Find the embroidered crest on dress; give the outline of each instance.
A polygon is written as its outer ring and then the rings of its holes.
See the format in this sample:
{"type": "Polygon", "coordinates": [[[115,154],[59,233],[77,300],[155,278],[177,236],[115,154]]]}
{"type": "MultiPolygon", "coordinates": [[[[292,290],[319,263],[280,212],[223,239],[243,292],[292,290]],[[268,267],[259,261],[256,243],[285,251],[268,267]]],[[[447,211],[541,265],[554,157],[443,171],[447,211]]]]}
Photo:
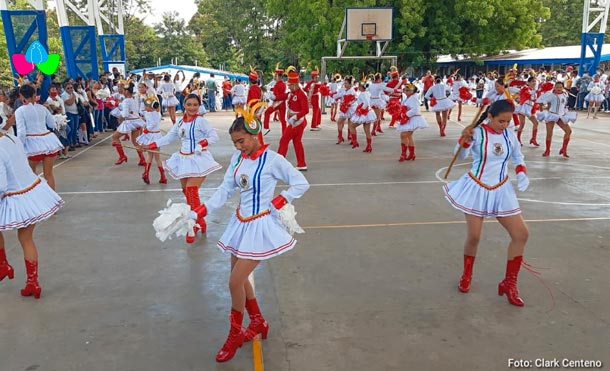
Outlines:
{"type": "Polygon", "coordinates": [[[249,187],[248,179],[249,181],[249,179],[247,175],[246,174],[242,174],[240,177],[239,184],[242,189],[247,190],[249,187]]]}
{"type": "Polygon", "coordinates": [[[295,94],[292,98],[293,101],[297,101],[298,99],[298,98],[295,94]]]}
{"type": "Polygon", "coordinates": [[[494,143],[493,146],[494,147],[493,152],[495,155],[500,156],[504,154],[504,151],[501,143],[494,143]]]}

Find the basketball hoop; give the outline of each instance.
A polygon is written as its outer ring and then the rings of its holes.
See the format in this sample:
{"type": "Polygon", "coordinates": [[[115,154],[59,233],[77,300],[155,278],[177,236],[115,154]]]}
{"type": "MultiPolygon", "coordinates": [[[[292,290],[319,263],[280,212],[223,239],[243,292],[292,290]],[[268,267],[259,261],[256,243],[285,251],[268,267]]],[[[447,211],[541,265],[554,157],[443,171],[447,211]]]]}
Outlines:
{"type": "Polygon", "coordinates": [[[374,40],[372,39],[377,36],[376,34],[365,34],[366,40],[370,41],[374,40]]]}

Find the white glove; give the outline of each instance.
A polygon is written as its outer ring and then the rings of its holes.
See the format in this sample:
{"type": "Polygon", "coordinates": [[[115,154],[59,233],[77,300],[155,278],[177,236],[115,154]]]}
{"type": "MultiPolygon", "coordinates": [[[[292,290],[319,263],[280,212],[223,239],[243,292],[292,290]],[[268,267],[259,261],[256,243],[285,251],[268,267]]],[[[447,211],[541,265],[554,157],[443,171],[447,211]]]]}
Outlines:
{"type": "Polygon", "coordinates": [[[526,191],[529,185],[529,180],[525,172],[519,172],[517,175],[517,186],[518,190],[522,192],[526,191]]]}
{"type": "Polygon", "coordinates": [[[296,116],[293,116],[291,117],[287,120],[289,125],[294,126],[296,121],[296,116]]]}

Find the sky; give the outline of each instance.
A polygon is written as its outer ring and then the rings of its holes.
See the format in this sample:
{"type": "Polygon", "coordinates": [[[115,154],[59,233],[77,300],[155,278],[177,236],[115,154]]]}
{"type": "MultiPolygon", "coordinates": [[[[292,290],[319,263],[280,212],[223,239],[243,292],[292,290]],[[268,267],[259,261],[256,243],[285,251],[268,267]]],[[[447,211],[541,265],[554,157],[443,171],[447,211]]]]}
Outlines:
{"type": "Polygon", "coordinates": [[[179,13],[179,17],[185,20],[186,24],[195,12],[196,12],[197,8],[193,0],[149,0],[154,13],[146,15],[145,23],[152,26],[155,23],[160,23],[162,19],[162,14],[165,12],[176,11],[179,13]]]}

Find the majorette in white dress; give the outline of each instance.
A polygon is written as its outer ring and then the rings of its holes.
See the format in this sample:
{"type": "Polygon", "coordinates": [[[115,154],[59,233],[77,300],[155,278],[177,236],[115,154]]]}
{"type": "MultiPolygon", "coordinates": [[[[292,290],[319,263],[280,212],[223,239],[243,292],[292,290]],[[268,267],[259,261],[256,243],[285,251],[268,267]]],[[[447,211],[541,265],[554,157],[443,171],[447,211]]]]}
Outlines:
{"type": "Polygon", "coordinates": [[[156,141],[163,136],[159,128],[161,119],[161,114],[157,110],[153,111],[146,111],[143,113],[145,122],[145,128],[144,133],[136,138],[136,142],[141,145],[147,145],[151,143],[156,141]]]}
{"type": "Polygon", "coordinates": [[[120,105],[121,115],[124,119],[117,129],[117,132],[124,134],[128,134],[132,131],[140,128],[145,125],[144,121],[139,117],[140,109],[140,102],[134,98],[130,97],[123,100],[120,105]]]}
{"type": "Polygon", "coordinates": [[[587,90],[590,92],[583,98],[588,102],[603,102],[605,99],[603,92],[603,84],[600,82],[595,82],[593,81],[588,84],[587,90]]]}
{"type": "Polygon", "coordinates": [[[372,108],[385,109],[386,105],[386,99],[384,99],[384,93],[392,93],[395,89],[386,87],[386,83],[380,82],[378,83],[371,83],[368,88],[370,95],[370,104],[372,108]]]}
{"type": "Polygon", "coordinates": [[[335,94],[336,100],[339,105],[338,110],[338,118],[346,118],[350,119],[353,115],[355,111],[356,107],[356,93],[355,88],[351,87],[347,90],[343,87],[335,94]],[[349,104],[346,102],[349,101],[349,104]]]}
{"type": "Polygon", "coordinates": [[[462,79],[454,81],[451,87],[451,93],[450,98],[456,102],[460,101],[462,102],[466,102],[465,100],[461,99],[459,93],[459,89],[462,87],[468,87],[468,84],[462,79]]]}
{"type": "Polygon", "coordinates": [[[180,151],[174,153],[168,160],[164,161],[164,167],[170,174],[175,179],[206,176],[213,172],[222,168],[222,166],[216,162],[210,152],[206,149],[202,149],[200,143],[205,139],[209,145],[217,142],[219,138],[215,130],[204,117],[198,116],[186,123],[182,118],[177,124],[173,125],[170,131],[164,136],[160,138],[155,142],[158,147],[167,145],[179,137],[181,141],[181,146],[180,151]]]}
{"type": "MultiPolygon", "coordinates": [[[[495,81],[493,87],[490,91],[488,91],[484,97],[476,100],[476,104],[482,104],[483,100],[487,99],[490,105],[497,101],[504,100],[510,100],[510,93],[506,90],[500,93],[495,88],[495,81]]],[[[511,120],[508,128],[514,128],[515,124],[513,120],[511,120]]],[[[490,119],[485,118],[483,122],[488,123],[490,119]]]]}
{"type": "Polygon", "coordinates": [[[512,129],[508,128],[498,133],[485,124],[474,129],[473,138],[468,149],[462,149],[458,158],[464,159],[472,152],[473,162],[470,171],[455,181],[449,183],[444,186],[445,197],[453,207],[467,214],[482,217],[502,217],[520,214],[521,210],[513,187],[507,175],[507,164],[510,157],[514,166],[525,165],[519,142],[512,129]]]}
{"type": "Polygon", "coordinates": [[[374,111],[371,106],[371,103],[369,97],[369,92],[365,91],[363,93],[361,90],[356,100],[354,113],[351,118],[352,123],[357,125],[374,122],[376,119],[376,115],[374,111]]]}
{"type": "Polygon", "coordinates": [[[532,116],[532,112],[533,108],[536,103],[536,99],[537,95],[535,89],[531,89],[527,86],[524,86],[520,92],[520,104],[516,108],[514,112],[515,114],[519,114],[523,115],[528,118],[532,116]]]}
{"type": "Polygon", "coordinates": [[[456,106],[456,103],[446,96],[446,86],[442,83],[433,85],[426,93],[425,96],[429,101],[432,95],[436,100],[436,104],[429,109],[433,112],[439,112],[446,111],[456,106]]]}
{"type": "Polygon", "coordinates": [[[404,124],[399,123],[396,128],[396,132],[414,131],[420,128],[427,128],[428,125],[425,119],[421,116],[420,107],[420,99],[418,94],[415,93],[405,99],[400,103],[408,108],[406,113],[409,120],[404,124]]]}
{"type": "Polygon", "coordinates": [[[232,87],[231,92],[232,96],[233,96],[232,100],[232,104],[235,105],[245,105],[246,103],[246,97],[245,86],[240,83],[238,83],[232,87]]]}
{"type": "Polygon", "coordinates": [[[20,139],[5,134],[0,136],[0,231],[24,228],[49,218],[63,205],[64,201],[50,188],[45,180],[36,176],[30,168],[20,139]]]}
{"type": "Polygon", "coordinates": [[[24,150],[28,157],[43,155],[55,155],[64,148],[57,136],[49,129],[55,127],[55,120],[47,108],[38,104],[29,103],[19,107],[15,112],[15,117],[18,137],[24,146],[24,150]]]}
{"type": "Polygon", "coordinates": [[[233,154],[230,166],[227,170],[223,182],[211,198],[205,202],[209,214],[221,207],[232,194],[237,186],[240,191],[240,204],[232,216],[224,233],[218,242],[218,246],[222,251],[229,252],[239,258],[255,260],[264,260],[291,250],[297,242],[286,230],[279,218],[278,211],[271,205],[277,181],[280,180],[290,186],[280,193],[289,202],[302,196],[309,188],[309,184],[304,176],[289,163],[284,157],[269,149],[265,145],[258,151],[247,158],[238,151],[233,154]]]}
{"type": "Polygon", "coordinates": [[[567,111],[566,107],[568,99],[568,94],[564,92],[557,94],[551,91],[543,94],[538,98],[537,102],[540,104],[549,104],[548,110],[538,112],[536,115],[539,121],[554,122],[560,120],[564,123],[575,122],[577,118],[577,113],[573,112],[567,111]]]}
{"type": "Polygon", "coordinates": [[[174,107],[179,105],[179,102],[175,95],[175,84],[170,82],[165,82],[158,88],[158,92],[162,97],[162,107],[174,107]]]}

